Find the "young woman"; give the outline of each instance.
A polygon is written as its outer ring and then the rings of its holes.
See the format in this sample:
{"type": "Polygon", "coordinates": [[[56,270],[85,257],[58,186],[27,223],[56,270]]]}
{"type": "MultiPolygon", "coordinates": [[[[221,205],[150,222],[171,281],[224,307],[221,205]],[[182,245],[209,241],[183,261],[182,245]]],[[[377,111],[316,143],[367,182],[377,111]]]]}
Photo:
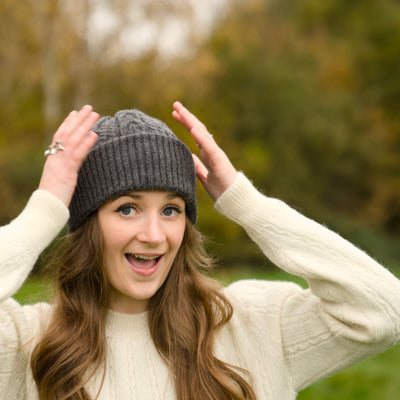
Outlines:
{"type": "Polygon", "coordinates": [[[280,201],[262,195],[241,172],[237,172],[202,123],[179,103],[174,103],[173,117],[189,130],[199,147],[200,158],[193,155],[165,124],[136,110],[119,111],[114,117],[99,118],[89,105],[69,115],[54,135],[39,186],[20,215],[0,230],[0,397],[6,399],[141,399],[217,400],[230,399],[287,400],[295,398],[298,391],[320,379],[393,346],[400,339],[400,282],[377,262],[331,231],[301,215],[280,201]],[[196,175],[214,200],[217,211],[240,224],[273,262],[286,271],[305,278],[310,286],[305,290],[290,282],[240,281],[222,289],[197,271],[211,263],[202,246],[201,236],[195,227],[197,212],[195,190],[196,175]],[[11,298],[26,278],[40,253],[49,245],[68,220],[69,232],[56,267],[57,294],[53,304],[20,305],[11,298]]]}

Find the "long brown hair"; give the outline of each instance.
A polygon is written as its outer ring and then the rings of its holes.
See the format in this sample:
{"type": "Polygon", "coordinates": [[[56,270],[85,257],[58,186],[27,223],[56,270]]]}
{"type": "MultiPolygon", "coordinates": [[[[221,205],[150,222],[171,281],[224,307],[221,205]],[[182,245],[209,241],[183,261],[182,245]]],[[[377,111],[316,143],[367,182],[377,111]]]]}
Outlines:
{"type": "Polygon", "coordinates": [[[84,387],[85,383],[91,378],[84,375],[89,370],[93,371],[93,375],[105,362],[106,348],[105,327],[108,305],[108,283],[102,268],[102,240],[97,218],[93,216],[86,221],[84,225],[65,238],[64,242],[50,266],[55,266],[55,262],[59,260],[55,277],[56,300],[51,320],[47,328],[33,352],[31,358],[31,369],[38,388],[40,400],[58,399],[83,400],[91,400],[84,387]]]}
{"type": "Polygon", "coordinates": [[[216,332],[231,318],[233,311],[232,307],[227,298],[221,293],[220,288],[215,282],[198,272],[199,269],[209,269],[212,261],[204,250],[202,234],[188,223],[183,243],[168,277],[165,283],[150,301],[149,314],[151,333],[157,349],[168,364],[174,376],[176,393],[179,400],[195,399],[200,400],[233,400],[255,399],[255,395],[250,385],[234,369],[246,374],[243,369],[231,366],[217,359],[213,353],[213,346],[216,332]]]}
{"type": "MultiPolygon", "coordinates": [[[[173,376],[178,400],[198,399],[203,400],[256,400],[255,394],[248,382],[241,376],[248,374],[244,370],[227,364],[217,359],[213,353],[215,334],[232,316],[232,306],[214,282],[200,273],[199,269],[209,268],[211,260],[204,250],[202,234],[187,220],[184,238],[168,277],[162,286],[149,302],[149,323],[153,340],[160,355],[168,365],[173,376]]],[[[106,348],[105,325],[109,303],[109,286],[102,264],[102,240],[96,213],[79,229],[68,236],[61,260],[57,281],[58,294],[51,322],[35,348],[31,358],[31,367],[41,400],[91,400],[84,386],[93,375],[103,369],[103,380],[106,366],[106,348]],[[93,371],[88,377],[86,371],[93,371]]]]}

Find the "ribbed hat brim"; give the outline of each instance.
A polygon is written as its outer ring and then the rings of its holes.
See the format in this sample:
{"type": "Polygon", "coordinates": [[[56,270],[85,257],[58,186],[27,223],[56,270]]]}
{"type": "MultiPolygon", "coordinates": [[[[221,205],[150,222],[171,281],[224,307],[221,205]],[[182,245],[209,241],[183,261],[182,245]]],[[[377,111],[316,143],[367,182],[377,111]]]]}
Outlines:
{"type": "Polygon", "coordinates": [[[185,144],[176,138],[157,134],[147,134],[145,135],[133,135],[122,137],[103,143],[92,150],[83,164],[80,171],[77,186],[70,207],[69,231],[74,231],[94,212],[106,201],[127,191],[140,190],[165,190],[178,193],[186,202],[186,212],[193,225],[197,219],[197,210],[195,192],[196,181],[194,165],[191,153],[185,144]]]}

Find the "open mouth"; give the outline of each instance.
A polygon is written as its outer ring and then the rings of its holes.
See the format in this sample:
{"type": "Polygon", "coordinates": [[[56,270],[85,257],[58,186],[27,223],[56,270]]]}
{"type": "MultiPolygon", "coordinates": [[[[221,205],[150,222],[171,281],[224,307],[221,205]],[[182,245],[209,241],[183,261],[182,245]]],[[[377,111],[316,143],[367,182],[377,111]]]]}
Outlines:
{"type": "Polygon", "coordinates": [[[141,255],[129,253],[126,253],[125,256],[130,265],[136,269],[150,269],[154,267],[162,257],[162,255],[141,255]]]}

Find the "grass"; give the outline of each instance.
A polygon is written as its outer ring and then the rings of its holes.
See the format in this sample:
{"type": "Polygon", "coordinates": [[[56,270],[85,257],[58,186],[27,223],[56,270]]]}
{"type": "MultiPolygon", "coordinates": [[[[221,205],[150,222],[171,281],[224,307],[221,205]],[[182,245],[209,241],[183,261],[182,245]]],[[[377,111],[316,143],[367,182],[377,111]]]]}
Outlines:
{"type": "MultiPolygon", "coordinates": [[[[384,353],[313,385],[300,393],[297,400],[392,400],[400,397],[400,344],[384,353]]],[[[249,278],[275,280],[291,280],[303,286],[306,284],[300,278],[292,277],[277,269],[266,269],[235,269],[231,270],[221,269],[214,272],[212,276],[225,285],[236,280],[249,278]]],[[[23,304],[30,304],[40,301],[47,301],[50,297],[50,285],[39,278],[29,278],[20,290],[14,297],[23,304]]]]}
{"type": "Polygon", "coordinates": [[[38,302],[48,302],[51,297],[51,284],[38,277],[31,277],[26,280],[24,284],[19,290],[13,297],[21,304],[34,304],[38,302]]]}

